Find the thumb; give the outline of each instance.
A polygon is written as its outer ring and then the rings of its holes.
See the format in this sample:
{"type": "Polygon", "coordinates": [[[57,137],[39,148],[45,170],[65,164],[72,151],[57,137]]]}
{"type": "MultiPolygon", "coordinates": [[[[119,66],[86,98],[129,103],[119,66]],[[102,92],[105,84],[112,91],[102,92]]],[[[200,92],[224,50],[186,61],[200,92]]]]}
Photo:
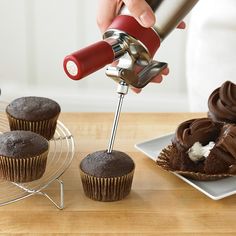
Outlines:
{"type": "Polygon", "coordinates": [[[143,26],[148,28],[153,26],[155,22],[155,16],[151,8],[145,0],[123,0],[123,1],[127,7],[133,17],[135,17],[138,22],[143,26]]]}

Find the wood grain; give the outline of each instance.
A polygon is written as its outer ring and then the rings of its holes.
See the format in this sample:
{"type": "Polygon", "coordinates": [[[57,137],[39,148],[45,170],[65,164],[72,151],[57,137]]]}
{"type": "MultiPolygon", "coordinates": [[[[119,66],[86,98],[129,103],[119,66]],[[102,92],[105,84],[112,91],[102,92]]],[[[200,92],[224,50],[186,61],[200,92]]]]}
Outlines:
{"type": "MultiPolygon", "coordinates": [[[[206,116],[205,114],[171,113],[167,114],[147,113],[128,113],[122,114],[115,144],[115,149],[126,152],[135,160],[136,168],[132,190],[130,195],[122,201],[107,203],[93,201],[85,197],[82,188],[78,168],[80,160],[91,152],[106,148],[108,141],[113,117],[112,113],[62,113],[60,119],[70,130],[76,141],[76,155],[70,167],[62,177],[65,184],[65,209],[61,211],[56,209],[49,201],[41,196],[33,196],[21,201],[0,208],[0,234],[36,235],[40,234],[55,235],[104,235],[120,235],[197,235],[201,234],[208,235],[236,235],[235,217],[236,207],[236,197],[232,196],[219,201],[213,201],[173,175],[157,167],[155,163],[134,148],[134,144],[152,138],[175,131],[177,124],[187,119],[206,116]]],[[[45,191],[57,200],[58,196],[57,184],[53,184],[45,191]]]]}

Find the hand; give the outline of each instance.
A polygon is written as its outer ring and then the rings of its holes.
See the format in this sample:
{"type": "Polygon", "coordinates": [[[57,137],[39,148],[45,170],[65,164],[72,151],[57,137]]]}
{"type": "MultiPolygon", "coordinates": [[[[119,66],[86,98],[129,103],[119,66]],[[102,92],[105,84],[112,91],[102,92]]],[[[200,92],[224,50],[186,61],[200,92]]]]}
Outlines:
{"type": "Polygon", "coordinates": [[[118,14],[122,5],[125,4],[129,10],[132,16],[135,17],[138,22],[143,26],[148,28],[153,26],[155,22],[155,16],[151,8],[147,3],[145,0],[99,0],[99,5],[98,9],[97,22],[99,27],[102,32],[103,33],[112,22],[113,20],[118,14]]]}
{"type": "MultiPolygon", "coordinates": [[[[145,0],[99,0],[99,3],[97,19],[97,23],[102,33],[106,32],[105,31],[112,22],[113,20],[118,14],[123,4],[125,4],[129,10],[131,14],[143,27],[148,27],[146,28],[152,27],[155,23],[155,16],[150,6],[149,6],[145,0]]],[[[154,78],[152,82],[156,83],[160,83],[163,79],[162,75],[167,75],[168,75],[169,71],[168,67],[164,70],[163,70],[162,74],[154,78]]],[[[177,28],[184,29],[186,24],[182,21],[178,26],[177,28]]],[[[133,90],[137,93],[138,93],[142,90],[134,88],[133,90]]]]}

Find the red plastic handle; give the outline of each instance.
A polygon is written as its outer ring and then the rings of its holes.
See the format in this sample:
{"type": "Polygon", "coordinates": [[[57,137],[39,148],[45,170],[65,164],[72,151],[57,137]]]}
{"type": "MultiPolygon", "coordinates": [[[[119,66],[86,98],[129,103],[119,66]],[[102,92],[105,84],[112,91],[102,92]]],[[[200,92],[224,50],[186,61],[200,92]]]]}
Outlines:
{"type": "Polygon", "coordinates": [[[82,49],[71,54],[66,57],[65,57],[63,65],[65,71],[69,78],[73,79],[74,80],[79,80],[88,75],[98,70],[108,64],[112,63],[114,59],[114,54],[111,45],[105,41],[100,41],[96,43],[82,49]]]}

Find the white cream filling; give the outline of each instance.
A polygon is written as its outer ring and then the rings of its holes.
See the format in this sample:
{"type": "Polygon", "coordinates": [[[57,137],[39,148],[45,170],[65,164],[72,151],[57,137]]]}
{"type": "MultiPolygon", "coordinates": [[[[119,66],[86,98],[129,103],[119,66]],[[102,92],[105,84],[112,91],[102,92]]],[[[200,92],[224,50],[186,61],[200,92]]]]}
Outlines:
{"type": "Polygon", "coordinates": [[[214,147],[215,143],[212,141],[208,144],[204,146],[199,142],[194,143],[192,147],[191,146],[187,152],[189,157],[192,161],[197,162],[201,160],[203,160],[207,158],[209,154],[211,149],[214,147]]]}

